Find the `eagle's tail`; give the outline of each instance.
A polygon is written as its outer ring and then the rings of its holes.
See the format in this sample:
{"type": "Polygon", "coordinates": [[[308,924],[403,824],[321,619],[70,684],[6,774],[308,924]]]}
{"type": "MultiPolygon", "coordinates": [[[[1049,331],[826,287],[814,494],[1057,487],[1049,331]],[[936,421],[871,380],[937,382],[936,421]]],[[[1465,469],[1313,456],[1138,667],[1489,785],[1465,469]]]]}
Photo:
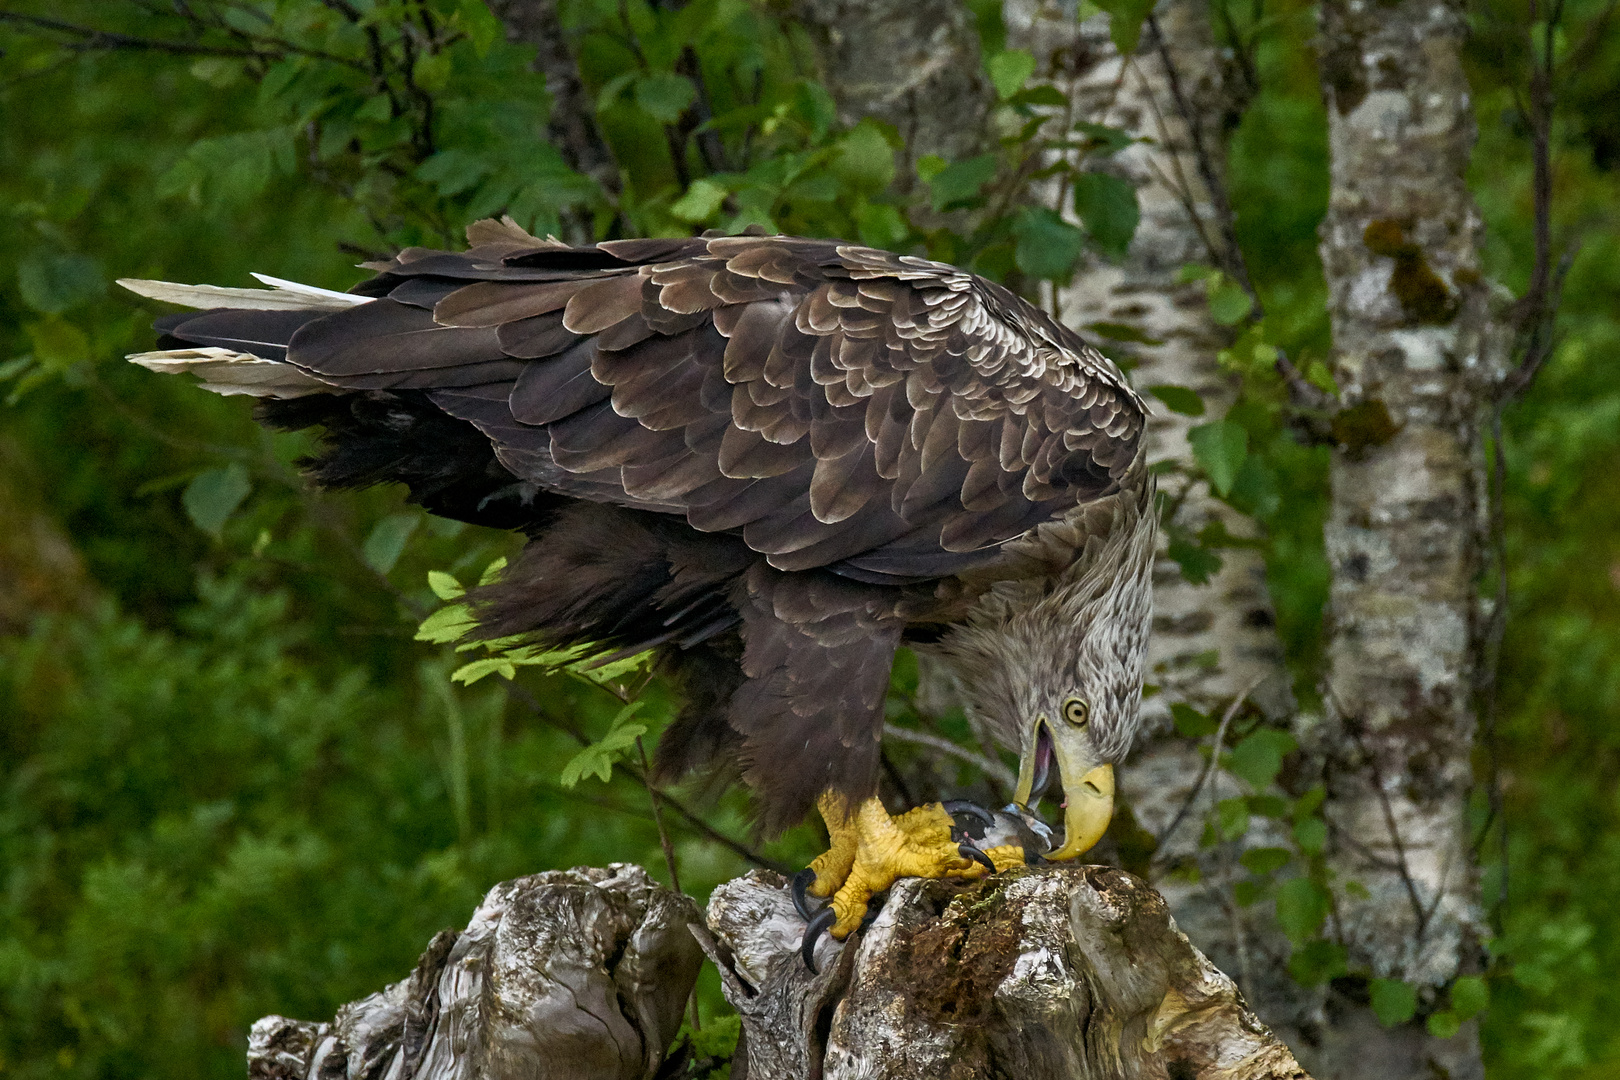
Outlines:
{"type": "Polygon", "coordinates": [[[184,313],[161,317],[154,325],[166,335],[161,343],[179,346],[129,355],[128,360],[152,370],[165,373],[189,372],[201,378],[203,388],[225,395],[285,398],[335,392],[334,387],[285,362],[287,344],[295,331],[305,323],[333,312],[368,302],[373,298],[318,288],[254,273],[269,289],[237,288],[121,278],[117,284],[144,297],[201,310],[202,314],[184,313]]]}

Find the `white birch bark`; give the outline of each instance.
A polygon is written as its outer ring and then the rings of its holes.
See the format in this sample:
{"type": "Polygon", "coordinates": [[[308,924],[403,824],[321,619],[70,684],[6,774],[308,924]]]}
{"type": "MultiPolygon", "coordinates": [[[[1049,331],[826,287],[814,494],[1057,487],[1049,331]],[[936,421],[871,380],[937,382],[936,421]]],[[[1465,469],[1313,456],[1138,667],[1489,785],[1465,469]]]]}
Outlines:
{"type": "MultiPolygon", "coordinates": [[[[1092,260],[1058,296],[1062,317],[1082,332],[1093,322],[1122,323],[1163,344],[1146,346],[1099,342],[1108,352],[1135,362],[1131,377],[1138,390],[1165,383],[1196,390],[1207,405],[1204,417],[1188,417],[1160,407],[1150,422],[1152,460],[1170,466],[1160,483],[1175,511],[1167,525],[1195,534],[1217,521],[1233,536],[1255,537],[1256,525],[1214,496],[1202,480],[1187,436],[1191,427],[1223,416],[1236,397],[1236,378],[1220,370],[1215,359],[1230,333],[1212,321],[1201,285],[1179,284],[1178,271],[1187,263],[1218,264],[1226,259],[1219,213],[1203,175],[1225,176],[1219,121],[1228,104],[1205,9],[1190,0],[1171,0],[1156,11],[1164,49],[1146,35],[1136,55],[1123,59],[1111,41],[1105,16],[1077,24],[1065,5],[1043,0],[1008,3],[1009,44],[1030,50],[1076,103],[1076,118],[1118,127],[1148,138],[1110,158],[1105,167],[1136,185],[1142,222],[1122,264],[1092,260]],[[1192,125],[1196,125],[1206,159],[1200,162],[1192,125]],[[1166,54],[1180,86],[1172,88],[1166,54]]],[[[1293,700],[1259,550],[1238,547],[1221,551],[1222,567],[1203,585],[1192,584],[1163,550],[1156,569],[1149,680],[1161,690],[1144,702],[1145,739],[1120,773],[1121,789],[1138,825],[1162,841],[1153,858],[1156,880],[1183,930],[1222,967],[1234,974],[1259,1013],[1275,1025],[1293,1018],[1299,991],[1281,964],[1287,949],[1269,922],[1233,903],[1230,893],[1237,851],[1199,849],[1203,820],[1216,800],[1239,794],[1236,781],[1217,771],[1196,791],[1205,767],[1196,745],[1170,728],[1169,706],[1178,701],[1218,717],[1240,699],[1275,722],[1292,714],[1293,700]],[[1177,865],[1198,867],[1197,882],[1162,872],[1177,865]]],[[[1251,843],[1277,843],[1257,824],[1251,843]]]]}
{"type": "MultiPolygon", "coordinates": [[[[1321,8],[1323,82],[1330,113],[1331,199],[1321,236],[1342,404],[1326,543],[1333,574],[1325,717],[1304,732],[1328,783],[1332,860],[1342,879],[1358,881],[1367,894],[1340,896],[1333,928],[1349,946],[1351,966],[1417,984],[1428,1004],[1436,991],[1480,960],[1477,882],[1466,823],[1475,723],[1473,701],[1481,622],[1476,579],[1485,532],[1478,424],[1498,363],[1498,338],[1479,271],[1476,243],[1481,223],[1464,181],[1475,130],[1459,52],[1465,30],[1459,4],[1405,1],[1375,6],[1351,0],[1328,0],[1321,8]]],[[[1348,1023],[1331,1017],[1343,1007],[1330,996],[1323,1004],[1318,1053],[1343,1078],[1482,1077],[1474,1025],[1449,1041],[1430,1038],[1417,1021],[1369,1043],[1366,1011],[1348,1023]]]]}

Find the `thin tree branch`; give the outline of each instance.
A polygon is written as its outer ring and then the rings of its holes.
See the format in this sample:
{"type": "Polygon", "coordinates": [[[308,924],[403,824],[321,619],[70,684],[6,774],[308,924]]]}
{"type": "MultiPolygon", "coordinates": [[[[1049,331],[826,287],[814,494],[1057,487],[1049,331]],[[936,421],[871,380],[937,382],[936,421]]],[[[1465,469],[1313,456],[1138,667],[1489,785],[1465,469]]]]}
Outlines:
{"type": "Polygon", "coordinates": [[[943,737],[902,727],[886,722],[882,730],[885,737],[929,748],[938,753],[953,757],[972,765],[1006,785],[1016,784],[1016,776],[1003,764],[959,745],[953,741],[943,737]]]}
{"type": "Polygon", "coordinates": [[[1155,839],[1155,853],[1161,852],[1166,844],[1188,815],[1218,764],[1227,729],[1247,697],[1265,680],[1262,676],[1254,679],[1235,697],[1223,715],[1216,732],[1213,750],[1210,758],[1205,764],[1197,781],[1173,819],[1155,839]]]}
{"type": "MultiPolygon", "coordinates": [[[[796,869],[769,857],[717,830],[660,787],[659,796],[665,804],[680,817],[695,831],[727,848],[745,860],[757,866],[790,875],[796,869]]],[[[592,740],[578,725],[546,708],[527,688],[509,679],[505,684],[509,696],[514,698],[539,720],[571,737],[582,746],[590,745],[592,740]]],[[[623,770],[639,783],[650,789],[654,787],[646,773],[632,766],[626,766],[623,770]]]]}

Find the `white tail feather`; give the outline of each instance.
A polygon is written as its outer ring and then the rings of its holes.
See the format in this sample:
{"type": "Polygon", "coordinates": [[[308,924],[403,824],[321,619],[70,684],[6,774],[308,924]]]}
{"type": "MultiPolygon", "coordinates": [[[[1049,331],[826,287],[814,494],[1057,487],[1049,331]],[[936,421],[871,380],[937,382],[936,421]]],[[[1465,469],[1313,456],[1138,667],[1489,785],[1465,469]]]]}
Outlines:
{"type": "Polygon", "coordinates": [[[336,309],[368,303],[375,298],[321,288],[254,272],[250,275],[274,289],[295,293],[317,300],[328,301],[332,307],[336,309]]]}
{"type": "Polygon", "coordinates": [[[126,357],[132,362],[159,373],[190,373],[200,377],[202,388],[224,395],[242,395],[285,399],[335,391],[334,387],[289,364],[217,347],[206,347],[136,353],[126,357]]]}
{"type": "Polygon", "coordinates": [[[205,310],[225,308],[262,310],[341,310],[370,301],[372,298],[337,292],[255,274],[256,278],[275,287],[268,289],[244,288],[184,284],[142,279],[119,279],[117,283],[132,292],[150,299],[205,310]]]}

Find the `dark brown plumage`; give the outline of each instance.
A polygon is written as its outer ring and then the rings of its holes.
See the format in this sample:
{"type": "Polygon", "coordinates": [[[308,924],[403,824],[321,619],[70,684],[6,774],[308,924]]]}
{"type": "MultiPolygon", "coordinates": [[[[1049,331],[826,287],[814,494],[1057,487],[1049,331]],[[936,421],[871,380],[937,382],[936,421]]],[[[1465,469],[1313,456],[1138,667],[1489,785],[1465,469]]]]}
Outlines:
{"type": "Polygon", "coordinates": [[[407,248],[347,297],[325,294],[311,310],[214,310],[159,319],[173,349],[136,359],[165,371],[195,363],[213,389],[266,395],[261,418],[282,428],[325,427],[325,450],[308,465],[320,483],[341,487],[400,480],[433,513],[525,530],[531,542],[501,582],[475,595],[485,634],[536,633],[557,644],[593,643],[605,650],[656,648],[689,704],[660,743],[659,770],[669,776],[725,758],[741,767],[769,831],[795,822],[829,786],[857,800],[875,791],[883,698],[894,650],[907,633],[929,635],[958,620],[1010,557],[1006,544],[1078,506],[1141,488],[1144,409],[1115,366],[1074,334],[1003,288],[942,264],[828,241],[756,236],[614,241],[577,249],[529,237],[510,225],[479,223],[464,254],[407,248]],[[235,383],[228,360],[258,372],[254,356],[294,370],[235,383]]]}

